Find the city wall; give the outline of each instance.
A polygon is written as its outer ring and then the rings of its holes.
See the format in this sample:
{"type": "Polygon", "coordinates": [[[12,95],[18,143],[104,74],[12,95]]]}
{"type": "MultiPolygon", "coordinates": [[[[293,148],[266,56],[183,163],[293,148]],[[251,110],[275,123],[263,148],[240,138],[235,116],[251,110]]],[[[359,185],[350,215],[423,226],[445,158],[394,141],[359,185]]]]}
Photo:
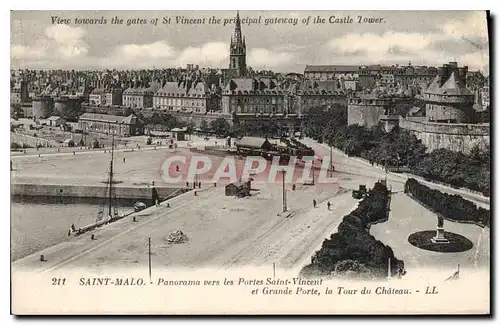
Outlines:
{"type": "MultiPolygon", "coordinates": [[[[27,196],[32,196],[70,198],[104,198],[108,197],[109,187],[107,190],[105,186],[57,185],[47,184],[11,184],[11,195],[20,197],[27,196]]],[[[116,199],[147,200],[152,200],[152,187],[147,187],[115,186],[116,199]]],[[[156,188],[160,197],[162,199],[173,194],[178,191],[177,195],[187,191],[187,188],[163,187],[156,187],[156,188]]]]}
{"type": "Polygon", "coordinates": [[[381,116],[385,114],[386,106],[380,105],[374,105],[352,104],[348,104],[348,125],[356,124],[368,128],[370,128],[379,123],[381,116]]]}
{"type": "Polygon", "coordinates": [[[490,124],[460,124],[434,123],[414,121],[401,118],[399,124],[400,127],[409,131],[415,135],[427,148],[429,152],[441,148],[445,148],[454,151],[461,152],[468,154],[474,146],[478,146],[482,148],[489,146],[490,142],[490,124]]]}

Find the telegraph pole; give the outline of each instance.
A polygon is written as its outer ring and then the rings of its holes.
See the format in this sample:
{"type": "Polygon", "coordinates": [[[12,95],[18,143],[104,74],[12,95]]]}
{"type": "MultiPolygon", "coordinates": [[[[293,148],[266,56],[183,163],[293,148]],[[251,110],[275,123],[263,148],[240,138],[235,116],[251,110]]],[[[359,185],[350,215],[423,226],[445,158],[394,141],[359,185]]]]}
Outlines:
{"type": "Polygon", "coordinates": [[[284,170],[282,170],[282,174],[283,178],[282,182],[283,192],[283,212],[286,212],[287,210],[286,194],[285,183],[285,179],[286,171],[284,170]]]}
{"type": "Polygon", "coordinates": [[[311,168],[312,176],[312,183],[313,187],[315,185],[314,170],[314,165],[315,157],[313,157],[311,168]]]}
{"type": "Polygon", "coordinates": [[[385,151],[385,178],[386,185],[387,184],[388,170],[388,157],[387,148],[385,151]]]}
{"type": "Polygon", "coordinates": [[[333,168],[332,153],[333,148],[331,144],[330,146],[330,177],[332,177],[333,173],[333,168]]]}

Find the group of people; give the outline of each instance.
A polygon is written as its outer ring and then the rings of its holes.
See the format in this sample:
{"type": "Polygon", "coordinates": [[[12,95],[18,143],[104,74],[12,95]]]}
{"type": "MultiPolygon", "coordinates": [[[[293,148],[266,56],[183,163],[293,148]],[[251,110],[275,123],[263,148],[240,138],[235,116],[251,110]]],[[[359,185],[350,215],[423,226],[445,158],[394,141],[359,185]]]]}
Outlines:
{"type": "MultiPolygon", "coordinates": [[[[201,183],[202,185],[201,181],[197,182],[193,182],[193,188],[197,188],[195,187],[201,188],[201,183]]],[[[189,182],[186,182],[186,187],[189,187],[189,182]]]]}
{"type": "MultiPolygon", "coordinates": [[[[327,206],[328,210],[331,210],[331,204],[328,200],[327,202],[327,206]]],[[[317,202],[314,198],[313,200],[313,207],[316,208],[317,206],[317,202]]]]}

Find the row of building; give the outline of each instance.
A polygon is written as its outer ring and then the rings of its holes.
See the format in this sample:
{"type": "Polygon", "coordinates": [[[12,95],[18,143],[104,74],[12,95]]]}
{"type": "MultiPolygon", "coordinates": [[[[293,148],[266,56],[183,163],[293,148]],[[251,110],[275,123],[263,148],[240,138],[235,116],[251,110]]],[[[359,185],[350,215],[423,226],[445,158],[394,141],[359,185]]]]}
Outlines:
{"type": "Polygon", "coordinates": [[[349,81],[347,85],[351,88],[371,89],[375,86],[377,82],[388,88],[393,88],[397,86],[422,85],[427,85],[438,73],[438,68],[427,66],[412,66],[410,61],[409,65],[403,66],[395,65],[391,66],[375,65],[369,65],[365,66],[359,65],[306,65],[304,72],[304,78],[315,80],[342,80],[349,81]]]}

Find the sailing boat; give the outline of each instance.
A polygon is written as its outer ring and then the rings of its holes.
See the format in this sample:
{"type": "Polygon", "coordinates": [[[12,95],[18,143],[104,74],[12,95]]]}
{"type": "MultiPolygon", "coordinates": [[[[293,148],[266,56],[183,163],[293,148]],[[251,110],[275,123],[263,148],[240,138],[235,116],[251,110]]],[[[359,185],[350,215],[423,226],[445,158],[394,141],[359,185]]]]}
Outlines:
{"type": "Polygon", "coordinates": [[[118,209],[117,205],[116,194],[114,190],[113,182],[114,182],[113,178],[114,150],[115,145],[114,140],[114,133],[113,131],[112,140],[111,159],[109,168],[107,184],[106,189],[107,201],[107,210],[108,214],[106,218],[104,218],[104,213],[106,205],[101,206],[99,211],[95,222],[89,225],[76,229],[73,223],[71,226],[68,235],[72,235],[77,236],[100,227],[107,224],[118,220],[124,217],[118,214],[118,209]]]}

